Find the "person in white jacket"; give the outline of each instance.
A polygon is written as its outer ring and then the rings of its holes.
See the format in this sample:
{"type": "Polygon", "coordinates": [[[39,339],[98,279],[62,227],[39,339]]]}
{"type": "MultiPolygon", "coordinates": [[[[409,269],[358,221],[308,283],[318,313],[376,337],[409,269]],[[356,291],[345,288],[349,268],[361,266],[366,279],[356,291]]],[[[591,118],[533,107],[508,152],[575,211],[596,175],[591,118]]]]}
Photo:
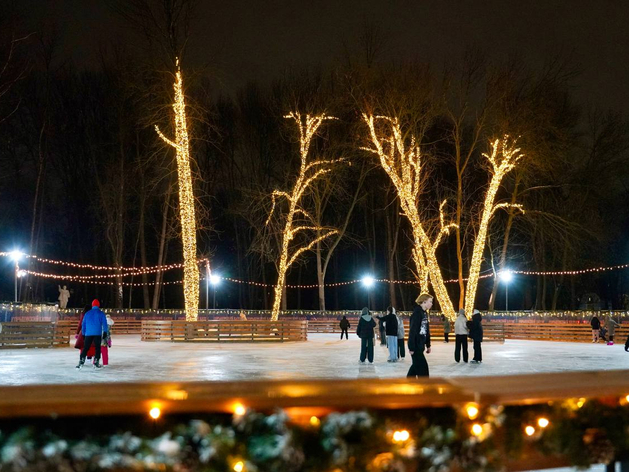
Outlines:
{"type": "Polygon", "coordinates": [[[468,337],[469,331],[467,327],[467,320],[464,309],[460,309],[455,322],[455,350],[454,354],[455,360],[458,364],[460,362],[461,354],[461,349],[463,352],[463,360],[466,364],[468,361],[468,337]]]}
{"type": "Polygon", "coordinates": [[[405,351],[404,340],[405,332],[404,323],[402,317],[394,311],[398,321],[398,332],[397,336],[398,340],[397,344],[398,348],[398,359],[405,359],[405,351]]]}

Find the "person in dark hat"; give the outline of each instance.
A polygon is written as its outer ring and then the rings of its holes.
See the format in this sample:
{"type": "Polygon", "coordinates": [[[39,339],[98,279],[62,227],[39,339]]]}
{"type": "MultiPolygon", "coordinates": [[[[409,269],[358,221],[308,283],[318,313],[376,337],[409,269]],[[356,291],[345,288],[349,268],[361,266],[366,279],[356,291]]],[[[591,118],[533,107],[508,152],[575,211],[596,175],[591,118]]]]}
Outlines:
{"type": "Polygon", "coordinates": [[[481,345],[483,338],[482,316],[479,310],[475,309],[473,311],[471,327],[469,331],[469,336],[472,338],[473,342],[474,355],[471,363],[478,364],[482,363],[482,349],[481,345]]]}
{"type": "Polygon", "coordinates": [[[85,363],[86,355],[93,343],[95,347],[94,368],[101,368],[100,362],[102,335],[108,331],[108,326],[106,317],[103,311],[100,309],[100,302],[96,298],[92,303],[92,309],[86,312],[83,318],[82,327],[82,332],[84,336],[84,345],[81,351],[79,364],[75,367],[80,370],[85,363]]]}

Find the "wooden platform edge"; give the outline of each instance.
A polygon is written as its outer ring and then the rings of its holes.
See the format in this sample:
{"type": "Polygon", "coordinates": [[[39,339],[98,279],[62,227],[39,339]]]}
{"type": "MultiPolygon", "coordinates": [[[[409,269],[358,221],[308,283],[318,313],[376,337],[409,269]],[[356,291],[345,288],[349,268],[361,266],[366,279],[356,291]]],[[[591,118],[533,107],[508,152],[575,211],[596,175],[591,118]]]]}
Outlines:
{"type": "Polygon", "coordinates": [[[263,411],[270,411],[276,408],[319,408],[340,411],[368,408],[379,409],[402,409],[449,406],[473,401],[485,404],[530,404],[568,398],[596,398],[629,395],[629,370],[617,371],[540,374],[496,377],[434,378],[424,380],[394,379],[366,379],[344,380],[335,379],[219,382],[129,383],[119,383],[105,387],[101,384],[14,386],[0,387],[0,418],[144,414],[157,405],[164,413],[191,414],[207,412],[233,412],[237,404],[263,411]]]}

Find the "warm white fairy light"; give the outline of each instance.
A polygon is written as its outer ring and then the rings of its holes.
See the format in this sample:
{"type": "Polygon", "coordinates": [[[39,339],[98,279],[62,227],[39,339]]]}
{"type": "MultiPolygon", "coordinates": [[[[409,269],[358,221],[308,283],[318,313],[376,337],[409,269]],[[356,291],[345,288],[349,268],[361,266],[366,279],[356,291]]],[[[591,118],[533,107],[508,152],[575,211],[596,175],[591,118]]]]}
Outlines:
{"type": "Polygon", "coordinates": [[[180,218],[181,222],[184,263],[184,295],[186,315],[186,321],[196,321],[198,317],[199,293],[199,271],[197,263],[196,246],[196,228],[194,198],[190,164],[189,143],[187,128],[185,105],[185,99],[183,91],[182,76],[177,59],[176,80],[174,84],[175,98],[173,105],[175,117],[175,140],[171,141],[161,132],[157,126],[155,127],[158,134],[165,142],[175,148],[177,158],[180,218]]]}
{"type": "Polygon", "coordinates": [[[288,201],[289,207],[285,217],[278,267],[278,277],[274,292],[274,299],[271,320],[276,321],[279,316],[280,307],[288,269],[302,253],[311,249],[319,242],[339,232],[333,229],[322,227],[316,224],[308,212],[300,206],[301,199],[308,188],[316,179],[331,171],[331,165],[344,159],[330,160],[320,160],[308,162],[308,155],[312,139],[323,122],[334,118],[324,114],[313,116],[308,114],[303,117],[297,112],[293,112],[285,117],[295,120],[299,128],[300,136],[300,156],[301,162],[299,174],[291,193],[278,190],[274,190],[272,194],[272,207],[266,223],[268,225],[274,212],[276,204],[276,198],[284,198],[288,201]],[[304,231],[311,231],[320,234],[304,246],[293,250],[292,256],[290,253],[291,244],[298,233],[304,231]],[[295,223],[299,219],[304,219],[310,222],[305,224],[295,223]]]}
{"type": "Polygon", "coordinates": [[[408,146],[405,141],[403,132],[397,118],[363,114],[363,118],[369,129],[373,148],[362,148],[378,156],[381,164],[397,191],[403,213],[410,222],[413,233],[414,250],[413,254],[420,285],[424,288],[426,274],[428,275],[443,313],[449,318],[453,320],[456,315],[453,304],[448,295],[436,256],[436,249],[443,236],[448,234],[454,224],[445,224],[443,212],[444,202],[440,208],[440,224],[433,242],[425,230],[418,206],[421,189],[422,170],[420,149],[415,137],[411,136],[408,146]],[[387,124],[389,132],[379,134],[376,128],[376,120],[384,120],[387,124]]]}
{"type": "Polygon", "coordinates": [[[491,153],[482,153],[490,165],[490,171],[492,175],[486,194],[474,245],[465,296],[465,309],[468,314],[473,312],[481,265],[486,244],[488,229],[491,218],[497,209],[513,207],[523,212],[522,206],[505,203],[495,204],[496,195],[505,175],[512,170],[524,155],[520,153],[520,149],[515,147],[514,142],[505,135],[502,140],[496,139],[491,145],[491,153]]]}

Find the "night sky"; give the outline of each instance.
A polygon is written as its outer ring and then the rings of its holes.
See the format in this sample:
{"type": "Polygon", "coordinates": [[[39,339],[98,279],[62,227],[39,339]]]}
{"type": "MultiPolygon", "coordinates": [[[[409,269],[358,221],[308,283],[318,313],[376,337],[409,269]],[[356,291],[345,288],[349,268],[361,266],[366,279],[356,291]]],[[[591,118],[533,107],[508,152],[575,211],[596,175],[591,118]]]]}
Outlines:
{"type": "MultiPolygon", "coordinates": [[[[189,60],[195,65],[207,65],[226,92],[253,79],[273,79],[286,67],[325,64],[342,59],[344,48],[356,48],[367,24],[377,27],[383,39],[382,54],[395,60],[418,59],[437,64],[449,60],[456,60],[465,50],[476,49],[494,58],[515,55],[540,64],[559,55],[582,72],[577,82],[576,95],[593,106],[621,111],[629,107],[629,65],[627,61],[629,50],[629,6],[625,2],[604,0],[597,2],[579,0],[515,2],[502,0],[468,1],[332,0],[326,1],[257,1],[231,0],[227,2],[199,1],[188,50],[189,60]]],[[[21,4],[26,17],[33,21],[33,29],[44,18],[56,25],[63,36],[62,56],[81,68],[96,60],[99,46],[115,38],[126,41],[135,41],[125,23],[115,16],[104,1],[67,0],[63,1],[23,0],[21,4]]]]}
{"type": "MultiPolygon", "coordinates": [[[[342,63],[348,55],[355,57],[361,46],[361,38],[369,28],[376,31],[380,38],[377,59],[380,63],[421,62],[439,68],[448,63],[458,64],[466,52],[473,51],[497,63],[512,57],[539,69],[556,59],[578,73],[572,81],[572,97],[585,109],[610,110],[625,114],[629,104],[629,33],[629,4],[618,1],[589,2],[577,0],[519,2],[499,0],[478,1],[340,0],[287,1],[269,0],[254,2],[239,0],[216,2],[199,0],[184,59],[184,66],[204,73],[216,87],[215,94],[232,96],[253,80],[267,85],[290,69],[329,67],[342,63]]],[[[60,70],[66,67],[76,70],[98,70],[101,52],[119,45],[137,54],[144,42],[112,9],[109,1],[89,0],[23,0],[19,1],[0,0],[0,14],[9,6],[16,11],[21,33],[55,29],[59,35],[59,45],[53,63],[60,70]]],[[[5,299],[12,284],[10,280],[0,288],[5,299]]],[[[329,276],[328,281],[339,281],[341,277],[329,276]]],[[[614,263],[625,263],[623,254],[614,263]]]]}

